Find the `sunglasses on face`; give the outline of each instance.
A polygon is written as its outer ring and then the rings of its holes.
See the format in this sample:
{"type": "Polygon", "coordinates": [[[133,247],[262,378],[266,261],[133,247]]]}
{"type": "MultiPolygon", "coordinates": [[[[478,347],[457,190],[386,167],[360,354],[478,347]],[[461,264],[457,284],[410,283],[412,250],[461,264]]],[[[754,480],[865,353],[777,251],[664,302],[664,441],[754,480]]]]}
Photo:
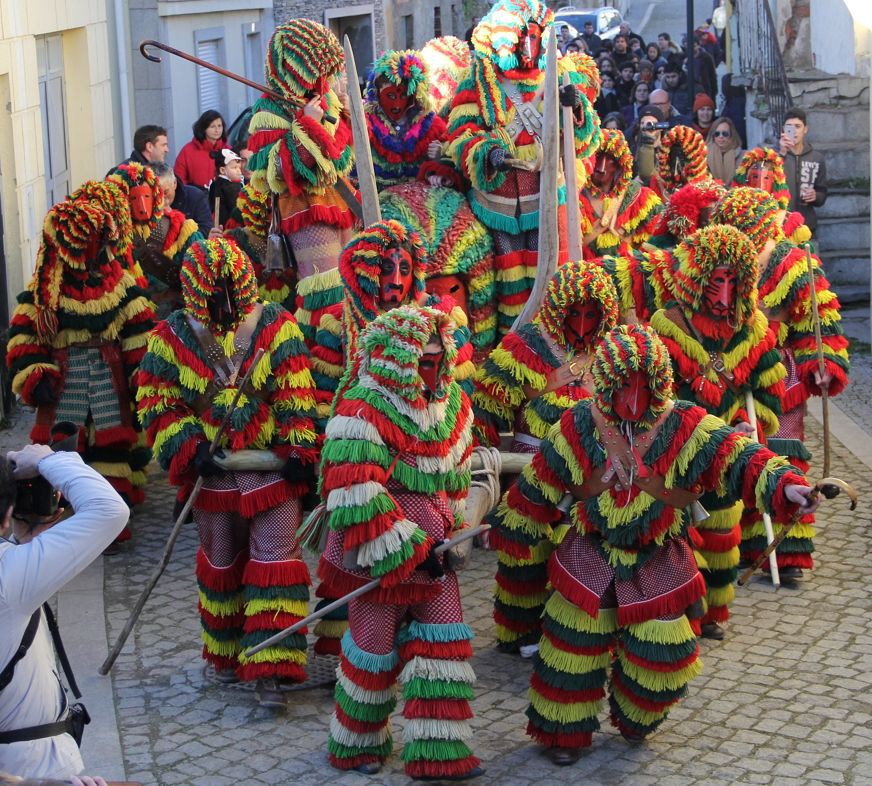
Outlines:
{"type": "Polygon", "coordinates": [[[731,132],[728,130],[722,130],[724,131],[718,130],[713,132],[713,137],[718,137],[727,138],[731,137],[731,132]]]}

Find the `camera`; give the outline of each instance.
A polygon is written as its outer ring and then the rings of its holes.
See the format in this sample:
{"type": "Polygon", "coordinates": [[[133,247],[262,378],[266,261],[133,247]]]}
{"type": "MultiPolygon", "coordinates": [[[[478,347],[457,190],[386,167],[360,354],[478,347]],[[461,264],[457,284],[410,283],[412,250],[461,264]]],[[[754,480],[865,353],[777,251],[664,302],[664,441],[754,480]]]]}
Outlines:
{"type": "MultiPolygon", "coordinates": [[[[13,515],[20,518],[28,516],[47,517],[54,515],[59,505],[59,495],[47,480],[41,476],[16,481],[16,496],[13,511],[13,515]]],[[[50,433],[50,445],[53,451],[75,452],[77,448],[79,429],[75,424],[69,421],[60,421],[53,426],[50,433]]]]}
{"type": "Polygon", "coordinates": [[[669,130],[669,122],[646,122],[641,126],[641,130],[646,132],[650,132],[660,130],[669,130]]]}

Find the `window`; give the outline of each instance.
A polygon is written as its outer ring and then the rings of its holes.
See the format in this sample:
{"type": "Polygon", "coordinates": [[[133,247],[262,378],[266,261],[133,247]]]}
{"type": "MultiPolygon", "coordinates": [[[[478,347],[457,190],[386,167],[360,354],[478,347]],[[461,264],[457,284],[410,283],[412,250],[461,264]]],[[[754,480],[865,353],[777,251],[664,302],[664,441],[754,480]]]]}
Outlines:
{"type": "Polygon", "coordinates": [[[375,40],[373,17],[373,6],[369,4],[325,9],[324,14],[324,23],[336,36],[341,43],[348,35],[358,72],[358,79],[362,81],[368,72],[374,60],[375,40]]]}
{"type": "Polygon", "coordinates": [[[47,206],[52,206],[65,199],[69,192],[69,163],[65,99],[63,51],[62,36],[58,34],[36,38],[37,50],[38,78],[42,126],[47,206]]]}
{"type": "MultiPolygon", "coordinates": [[[[243,29],[245,64],[245,76],[252,81],[262,82],[265,52],[259,24],[254,22],[243,25],[243,29]]],[[[246,89],[248,105],[252,104],[260,95],[258,91],[250,87],[246,89]]]]}
{"type": "Polygon", "coordinates": [[[433,37],[442,37],[442,32],[441,9],[438,5],[434,7],[433,16],[433,37]]]}
{"type": "MultiPolygon", "coordinates": [[[[197,67],[197,86],[198,108],[200,114],[210,109],[219,111],[223,116],[227,115],[225,104],[226,93],[225,78],[214,71],[201,67],[197,67]]],[[[195,31],[195,54],[200,59],[217,66],[224,67],[224,38],[223,29],[195,31]]]]}
{"type": "Polygon", "coordinates": [[[414,19],[412,15],[405,15],[403,17],[405,40],[404,49],[410,49],[414,48],[414,19]]]}

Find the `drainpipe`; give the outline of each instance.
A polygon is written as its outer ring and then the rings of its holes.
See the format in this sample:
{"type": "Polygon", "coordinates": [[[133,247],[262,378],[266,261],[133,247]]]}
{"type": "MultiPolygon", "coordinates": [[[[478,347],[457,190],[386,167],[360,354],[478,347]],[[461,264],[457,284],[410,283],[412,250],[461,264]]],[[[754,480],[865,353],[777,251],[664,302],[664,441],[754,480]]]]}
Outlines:
{"type": "Polygon", "coordinates": [[[125,27],[124,8],[124,0],[113,0],[119,80],[120,105],[122,142],[121,155],[126,156],[127,146],[132,144],[132,137],[130,119],[130,103],[128,69],[128,44],[125,27]]]}

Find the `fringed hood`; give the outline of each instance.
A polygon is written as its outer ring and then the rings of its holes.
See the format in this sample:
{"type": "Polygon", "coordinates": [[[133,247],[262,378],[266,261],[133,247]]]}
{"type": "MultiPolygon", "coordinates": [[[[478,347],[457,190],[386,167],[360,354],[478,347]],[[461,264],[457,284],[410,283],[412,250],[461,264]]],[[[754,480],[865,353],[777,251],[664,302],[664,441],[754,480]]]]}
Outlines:
{"type": "MultiPolygon", "coordinates": [[[[532,22],[537,24],[544,29],[553,21],[554,15],[552,10],[538,0],[498,0],[474,29],[472,35],[472,43],[476,52],[490,60],[502,71],[509,71],[518,67],[518,61],[515,49],[519,41],[521,32],[532,22]]],[[[539,69],[545,69],[544,37],[538,64],[539,69]]]]}
{"type": "Polygon", "coordinates": [[[333,33],[323,25],[310,19],[298,18],[276,28],[269,43],[265,65],[265,74],[268,86],[281,95],[303,97],[312,92],[324,95],[328,92],[327,81],[341,70],[344,63],[344,54],[342,46],[333,33]]]}
{"type": "Polygon", "coordinates": [[[259,238],[265,238],[269,232],[270,222],[270,193],[257,189],[250,183],[243,187],[237,198],[236,209],[239,213],[243,227],[259,238]]]}
{"type": "Polygon", "coordinates": [[[441,115],[449,106],[456,91],[463,73],[470,63],[470,50],[465,42],[453,36],[444,36],[429,40],[420,52],[420,57],[427,67],[429,75],[430,95],[433,105],[433,110],[441,115]]]}
{"type": "MultiPolygon", "coordinates": [[[[133,223],[133,232],[147,239],[158,224],[165,211],[164,196],[158,180],[152,169],[136,162],[132,161],[128,163],[119,165],[108,174],[106,180],[120,188],[124,194],[129,199],[130,190],[135,187],[144,185],[152,189],[153,209],[151,220],[143,224],[133,223]]],[[[128,213],[130,212],[128,203],[128,213]]]]}
{"type": "Polygon", "coordinates": [[[657,161],[659,177],[669,190],[674,190],[685,184],[710,177],[707,160],[707,147],[701,134],[689,126],[678,125],[668,131],[663,137],[657,161]],[[685,163],[682,172],[679,176],[673,175],[674,156],[680,156],[685,163]]]}
{"type": "Polygon", "coordinates": [[[750,171],[756,164],[762,164],[773,171],[773,190],[771,196],[777,201],[780,210],[787,210],[790,202],[790,196],[786,180],[783,159],[776,151],[770,148],[757,147],[745,153],[736,169],[732,184],[736,186],[747,186],[750,171]]]}
{"type": "Polygon", "coordinates": [[[608,197],[617,199],[621,199],[629,186],[633,176],[633,158],[623,132],[611,129],[601,129],[601,142],[596,154],[603,153],[609,156],[617,163],[618,171],[612,189],[609,194],[605,194],[589,180],[586,186],[595,196],[602,198],[608,197]]]}
{"type": "Polygon", "coordinates": [[[84,183],[70,195],[69,200],[73,202],[93,203],[112,216],[116,225],[117,237],[108,241],[109,252],[114,256],[121,258],[125,257],[131,251],[133,242],[133,226],[128,198],[126,192],[115,183],[105,180],[100,181],[90,180],[84,183]]]}
{"type": "Polygon", "coordinates": [[[704,180],[690,183],[678,189],[669,199],[663,217],[663,223],[667,231],[680,241],[686,239],[700,228],[700,221],[702,212],[707,209],[713,209],[716,205],[727,193],[727,189],[715,180],[704,180]]]}
{"type": "Polygon", "coordinates": [[[429,76],[427,67],[417,50],[392,50],[386,52],[374,62],[368,75],[366,88],[367,112],[378,114],[387,122],[379,104],[379,83],[389,83],[404,90],[405,94],[413,99],[417,107],[417,113],[424,114],[434,111],[429,94],[429,76]]]}
{"type": "Polygon", "coordinates": [[[756,253],[760,253],[768,241],[780,242],[784,238],[778,204],[772,196],[764,191],[744,186],[731,188],[718,205],[713,215],[713,222],[729,225],[738,229],[751,241],[756,253]]]}

